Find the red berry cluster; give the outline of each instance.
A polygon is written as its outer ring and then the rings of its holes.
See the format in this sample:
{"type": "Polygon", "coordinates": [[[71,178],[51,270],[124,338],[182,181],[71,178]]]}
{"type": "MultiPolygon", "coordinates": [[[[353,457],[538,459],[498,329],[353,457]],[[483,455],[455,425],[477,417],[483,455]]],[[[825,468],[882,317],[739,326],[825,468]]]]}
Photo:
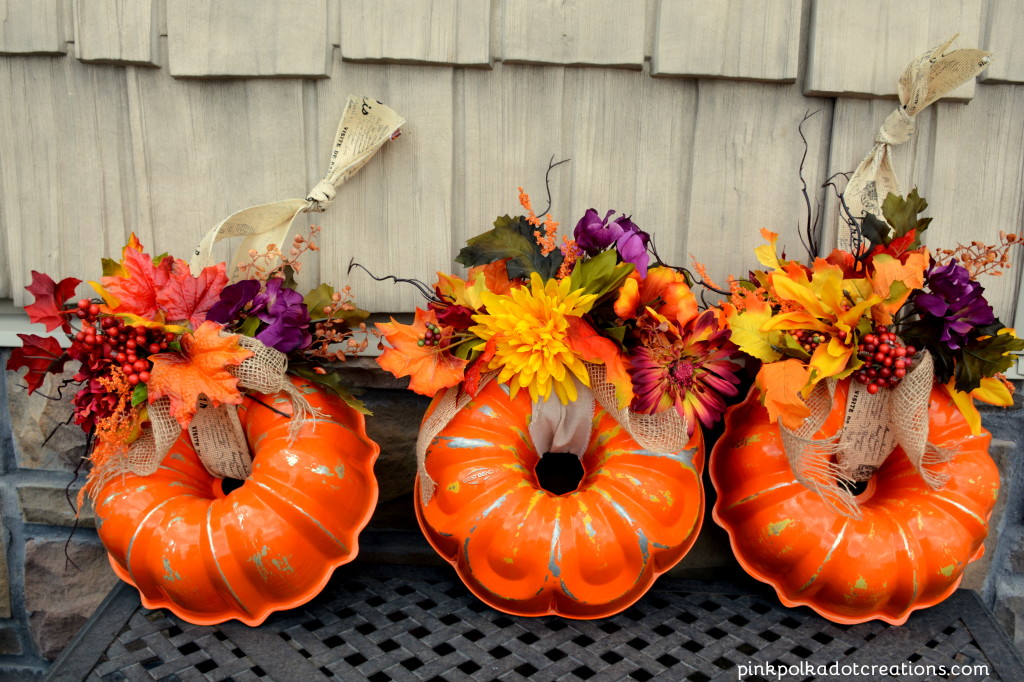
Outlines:
{"type": "Polygon", "coordinates": [[[865,385],[869,393],[874,394],[881,388],[896,387],[911,368],[916,350],[915,346],[905,346],[896,334],[880,326],[874,332],[865,335],[858,346],[858,357],[865,363],[852,375],[855,380],[865,385]]]}
{"type": "Polygon", "coordinates": [[[441,337],[441,328],[432,323],[426,323],[426,330],[422,338],[418,339],[417,343],[419,347],[428,346],[436,346],[439,344],[441,337]]]}
{"type": "Polygon", "coordinates": [[[90,356],[95,360],[108,361],[112,364],[120,366],[130,384],[146,383],[149,379],[152,363],[147,356],[164,351],[175,335],[158,329],[128,325],[121,319],[109,316],[100,316],[100,306],[87,299],[81,299],[77,305],[76,316],[82,320],[82,330],[75,334],[72,346],[73,355],[90,356]]]}

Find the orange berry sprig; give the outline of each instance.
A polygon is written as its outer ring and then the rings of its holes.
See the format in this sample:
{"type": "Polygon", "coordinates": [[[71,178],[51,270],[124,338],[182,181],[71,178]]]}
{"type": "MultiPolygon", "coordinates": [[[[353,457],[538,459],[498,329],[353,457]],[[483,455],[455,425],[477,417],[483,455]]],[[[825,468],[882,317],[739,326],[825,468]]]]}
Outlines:
{"type": "Polygon", "coordinates": [[[971,279],[976,279],[978,275],[985,274],[995,276],[1002,275],[1005,269],[1010,267],[1009,252],[1012,248],[1024,242],[1022,235],[1000,231],[998,244],[988,245],[976,240],[967,245],[959,244],[955,249],[936,249],[936,260],[938,264],[945,265],[955,258],[969,271],[971,279]]]}

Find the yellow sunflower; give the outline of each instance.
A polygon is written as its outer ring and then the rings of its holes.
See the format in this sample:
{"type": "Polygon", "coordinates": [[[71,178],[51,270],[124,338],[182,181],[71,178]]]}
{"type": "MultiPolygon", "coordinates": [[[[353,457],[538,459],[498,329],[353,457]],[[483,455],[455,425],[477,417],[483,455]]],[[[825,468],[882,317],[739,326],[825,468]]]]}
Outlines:
{"type": "Polygon", "coordinates": [[[589,377],[584,363],[572,347],[569,317],[580,317],[589,311],[596,298],[594,294],[584,294],[582,289],[570,292],[570,278],[544,282],[538,273],[532,273],[529,287],[514,288],[507,296],[484,291],[481,297],[487,313],[472,316],[476,324],[468,330],[488,343],[476,347],[482,350],[489,345],[495,354],[489,359],[488,369],[501,370],[497,380],[509,383],[512,398],[523,387],[534,401],[546,400],[553,390],[563,404],[577,398],[573,375],[589,387],[589,377]]]}

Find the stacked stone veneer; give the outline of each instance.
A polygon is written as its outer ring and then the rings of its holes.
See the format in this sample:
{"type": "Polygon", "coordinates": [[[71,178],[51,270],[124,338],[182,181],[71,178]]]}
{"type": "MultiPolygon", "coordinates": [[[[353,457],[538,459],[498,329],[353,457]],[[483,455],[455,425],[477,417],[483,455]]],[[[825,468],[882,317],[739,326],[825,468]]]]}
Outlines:
{"type": "MultiPolygon", "coordinates": [[[[60,381],[52,380],[37,393],[28,397],[20,373],[6,372],[6,381],[0,381],[0,516],[2,520],[0,575],[0,679],[26,679],[41,675],[89,617],[116,581],[95,531],[95,520],[87,504],[75,526],[75,513],[67,497],[74,499],[85,474],[75,477],[74,471],[86,452],[84,435],[76,425],[61,426],[71,414],[69,389],[60,400],[49,400],[43,394],[56,397],[60,381]]],[[[368,421],[368,433],[383,449],[375,470],[380,486],[380,503],[369,528],[377,532],[376,541],[361,542],[361,557],[376,561],[442,564],[424,542],[408,544],[409,533],[419,540],[411,500],[415,470],[414,449],[418,426],[428,401],[401,389],[401,383],[375,369],[371,360],[359,360],[343,369],[355,384],[369,387],[362,397],[374,414],[368,421]]],[[[1017,441],[1024,421],[1024,409],[985,410],[984,422],[994,436],[991,454],[1000,467],[1003,483],[984,557],[967,568],[963,586],[979,591],[1024,652],[1024,467],[1019,466],[1017,441]]],[[[709,511],[696,546],[672,573],[681,577],[704,578],[739,573],[740,569],[728,550],[728,538],[711,520],[709,511]]],[[[6,363],[10,350],[0,348],[0,362],[6,363]]],[[[713,494],[705,477],[710,506],[713,494]]]]}

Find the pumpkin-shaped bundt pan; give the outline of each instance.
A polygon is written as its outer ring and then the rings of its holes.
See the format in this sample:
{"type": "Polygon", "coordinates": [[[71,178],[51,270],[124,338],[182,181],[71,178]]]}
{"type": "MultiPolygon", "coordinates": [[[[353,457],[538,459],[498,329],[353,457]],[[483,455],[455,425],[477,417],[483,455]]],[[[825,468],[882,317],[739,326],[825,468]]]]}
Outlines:
{"type": "MultiPolygon", "coordinates": [[[[667,455],[646,451],[603,409],[596,407],[589,445],[581,460],[585,475],[576,490],[559,496],[540,487],[535,470],[541,457],[530,438],[531,400],[524,390],[510,401],[507,386],[492,381],[434,438],[426,453],[426,470],[438,486],[428,505],[417,493],[417,516],[424,534],[439,554],[452,564],[468,588],[485,603],[508,614],[531,616],[554,614],[579,620],[615,615],[639,599],[659,576],[680,561],[694,543],[703,519],[704,499],[700,478],[703,466],[703,445],[698,434],[691,443],[694,448],[667,455]]],[[[428,418],[437,405],[437,398],[428,410],[428,418]]]]}
{"type": "Polygon", "coordinates": [[[312,406],[320,410],[323,417],[306,421],[295,441],[289,442],[289,419],[276,411],[291,413],[291,402],[284,393],[246,397],[238,412],[254,460],[251,474],[239,487],[225,494],[219,479],[206,472],[184,431],[154,474],[143,477],[131,475],[113,478],[94,498],[101,537],[116,575],[139,589],[144,607],[166,608],[190,623],[205,625],[236,619],[250,625],[259,625],[272,612],[301,605],[319,593],[335,568],[356,557],[358,535],[370,518],[379,494],[372,468],[380,449],[366,434],[363,415],[305,382],[293,381],[312,406]]]}
{"type": "MultiPolygon", "coordinates": [[[[938,467],[950,476],[947,485],[937,490],[928,487],[899,446],[887,458],[857,498],[863,518],[848,518],[828,506],[821,497],[796,481],[783,449],[777,424],[770,424],[755,387],[742,404],[732,407],[727,414],[725,432],[713,450],[709,470],[718,498],[712,511],[715,521],[727,530],[738,561],[750,575],[773,586],[786,606],[806,605],[834,622],[849,624],[878,619],[897,625],[904,623],[912,611],[940,603],[958,587],[967,564],[981,556],[999,486],[998,470],[988,454],[990,435],[985,431],[976,436],[941,387],[931,390],[929,410],[929,441],[956,450],[952,460],[938,467]]],[[[831,413],[816,438],[833,435],[842,423],[849,380],[839,382],[831,413]]]]}

